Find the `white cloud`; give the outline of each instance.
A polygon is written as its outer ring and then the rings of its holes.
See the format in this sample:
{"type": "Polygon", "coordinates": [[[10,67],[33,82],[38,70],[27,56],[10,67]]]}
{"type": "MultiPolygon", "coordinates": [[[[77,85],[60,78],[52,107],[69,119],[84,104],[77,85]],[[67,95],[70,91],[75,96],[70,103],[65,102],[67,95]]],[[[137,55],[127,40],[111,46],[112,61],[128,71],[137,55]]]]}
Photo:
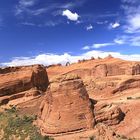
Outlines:
{"type": "Polygon", "coordinates": [[[20,24],[23,24],[21,25],[32,26],[37,26],[33,23],[29,22],[24,22],[20,24]]]}
{"type": "Polygon", "coordinates": [[[75,7],[78,7],[84,4],[85,0],[80,1],[70,2],[58,3],[60,2],[54,3],[56,2],[52,3],[47,3],[43,5],[39,8],[35,7],[32,6],[36,5],[39,1],[40,0],[19,0],[19,3],[16,5],[15,14],[18,15],[25,13],[29,14],[30,15],[38,15],[46,13],[48,14],[52,14],[54,16],[60,15],[62,12],[62,10],[67,9],[71,9],[75,7]]]}
{"type": "Polygon", "coordinates": [[[132,3],[133,4],[139,2],[139,0],[122,0],[122,2],[127,3],[132,3]]]}
{"type": "Polygon", "coordinates": [[[81,49],[84,50],[89,50],[90,48],[90,46],[85,46],[81,49]]]}
{"type": "Polygon", "coordinates": [[[115,42],[107,43],[99,43],[93,44],[88,46],[88,45],[83,47],[82,50],[87,50],[92,49],[94,49],[92,48],[97,49],[108,46],[120,45],[121,44],[117,43],[114,41],[115,42]]]}
{"type": "Polygon", "coordinates": [[[99,44],[94,44],[93,43],[92,48],[102,48],[103,47],[115,45],[114,43],[103,43],[99,44]]]}
{"type": "Polygon", "coordinates": [[[114,23],[110,23],[109,28],[112,29],[118,28],[120,25],[120,23],[116,22],[114,23]]]}
{"type": "Polygon", "coordinates": [[[109,22],[106,20],[104,21],[97,21],[97,24],[101,25],[106,24],[109,22]]]}
{"type": "MultiPolygon", "coordinates": [[[[95,49],[104,48],[102,47],[112,46],[125,44],[129,43],[127,41],[129,38],[129,42],[131,46],[134,41],[134,39],[132,36],[131,38],[127,36],[121,36],[116,38],[111,42],[105,43],[96,43],[88,46],[88,45],[83,47],[82,50],[89,50],[94,48],[95,49]]],[[[140,40],[139,41],[140,37],[139,39],[138,36],[136,40],[135,38],[135,42],[137,42],[137,44],[138,44],[140,40]]],[[[133,45],[134,47],[134,44],[133,45]]]]}
{"type": "Polygon", "coordinates": [[[31,7],[35,5],[36,4],[38,0],[19,0],[19,1],[15,8],[15,14],[16,16],[22,14],[24,12],[29,13],[27,14],[32,14],[33,12],[33,10],[31,10],[31,7]]]}
{"type": "Polygon", "coordinates": [[[140,33],[140,0],[122,0],[123,3],[121,7],[123,9],[126,16],[125,19],[126,24],[124,26],[124,32],[127,33],[140,33]]]}
{"type": "Polygon", "coordinates": [[[20,5],[26,7],[33,6],[35,4],[36,0],[20,0],[19,3],[20,5]]]}
{"type": "Polygon", "coordinates": [[[69,20],[76,21],[78,20],[79,16],[77,13],[72,13],[70,10],[66,9],[68,10],[64,10],[62,14],[62,16],[66,16],[69,20]]]}
{"type": "Polygon", "coordinates": [[[91,24],[87,26],[86,29],[88,31],[93,29],[93,26],[91,24]]]}
{"type": "Polygon", "coordinates": [[[135,33],[140,32],[140,13],[137,13],[133,15],[127,17],[127,21],[128,25],[125,26],[125,31],[128,33],[135,33]]]}
{"type": "Polygon", "coordinates": [[[120,36],[115,39],[114,40],[115,43],[119,45],[126,44],[130,46],[140,46],[140,35],[124,35],[120,36]]]}
{"type": "Polygon", "coordinates": [[[65,65],[67,62],[74,63],[72,62],[77,62],[79,60],[86,59],[90,59],[93,55],[96,59],[99,55],[99,57],[103,58],[108,56],[109,54],[113,56],[113,57],[120,58],[126,60],[132,60],[139,61],[140,59],[140,54],[132,54],[130,55],[122,54],[118,52],[111,52],[99,51],[91,50],[93,51],[89,51],[80,55],[74,56],[67,53],[65,53],[61,55],[53,54],[40,54],[34,57],[21,57],[13,58],[13,60],[9,62],[1,63],[0,65],[5,66],[20,66],[25,65],[40,64],[47,65],[56,64],[60,63],[65,65]]]}
{"type": "Polygon", "coordinates": [[[131,44],[133,46],[140,46],[140,36],[137,36],[130,38],[131,44]]]}
{"type": "Polygon", "coordinates": [[[117,44],[121,45],[126,43],[124,39],[117,38],[113,40],[115,41],[114,42],[117,44]]]}

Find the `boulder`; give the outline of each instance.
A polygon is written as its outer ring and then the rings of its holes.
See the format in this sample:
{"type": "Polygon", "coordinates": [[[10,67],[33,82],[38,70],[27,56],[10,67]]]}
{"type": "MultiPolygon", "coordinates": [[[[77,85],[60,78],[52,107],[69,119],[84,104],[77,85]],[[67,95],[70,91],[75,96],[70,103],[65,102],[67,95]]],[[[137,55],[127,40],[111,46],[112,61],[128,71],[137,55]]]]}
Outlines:
{"type": "Polygon", "coordinates": [[[119,83],[116,87],[112,92],[112,94],[113,94],[124,91],[125,90],[137,88],[140,88],[140,78],[137,78],[133,77],[135,78],[130,78],[119,83]]]}
{"type": "Polygon", "coordinates": [[[140,73],[140,64],[138,64],[132,67],[132,75],[139,75],[140,73]]]}
{"type": "Polygon", "coordinates": [[[94,136],[95,135],[94,139],[95,138],[97,140],[119,140],[120,139],[116,133],[110,128],[107,126],[103,124],[100,124],[96,125],[94,136]]]}
{"type": "Polygon", "coordinates": [[[40,113],[37,122],[37,124],[41,130],[42,134],[49,135],[53,135],[57,134],[73,132],[86,130],[94,127],[94,119],[92,110],[91,105],[91,101],[90,103],[89,97],[85,88],[83,82],[78,76],[68,75],[64,75],[57,77],[50,81],[50,85],[47,91],[46,96],[40,107],[40,113]]]}
{"type": "Polygon", "coordinates": [[[95,105],[95,107],[94,111],[96,123],[103,123],[109,126],[116,125],[120,123],[120,121],[122,121],[124,117],[124,114],[121,109],[117,106],[113,106],[110,104],[111,105],[105,104],[97,105],[99,104],[95,105]]]}

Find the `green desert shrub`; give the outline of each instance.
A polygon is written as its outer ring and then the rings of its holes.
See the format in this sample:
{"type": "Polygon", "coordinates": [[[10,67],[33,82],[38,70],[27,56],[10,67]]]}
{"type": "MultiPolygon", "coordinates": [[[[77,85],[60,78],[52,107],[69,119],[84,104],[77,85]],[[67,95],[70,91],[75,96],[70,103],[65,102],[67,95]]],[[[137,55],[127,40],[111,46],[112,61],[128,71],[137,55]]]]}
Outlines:
{"type": "Polygon", "coordinates": [[[15,140],[15,137],[18,140],[25,140],[27,138],[30,140],[52,140],[52,138],[50,138],[47,136],[45,136],[45,137],[40,134],[39,130],[35,125],[34,127],[33,122],[36,118],[36,116],[29,116],[23,115],[25,116],[20,116],[18,115],[15,107],[11,107],[11,108],[7,110],[3,113],[0,113],[0,130],[3,130],[4,134],[3,133],[3,138],[0,140],[15,140]]]}

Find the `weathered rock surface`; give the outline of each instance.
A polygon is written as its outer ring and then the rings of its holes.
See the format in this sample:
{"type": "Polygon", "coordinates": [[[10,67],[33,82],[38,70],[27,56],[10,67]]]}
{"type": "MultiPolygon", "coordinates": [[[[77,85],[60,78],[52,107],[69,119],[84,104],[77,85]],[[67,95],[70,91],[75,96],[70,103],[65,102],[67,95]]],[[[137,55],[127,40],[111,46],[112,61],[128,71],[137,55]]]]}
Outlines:
{"type": "Polygon", "coordinates": [[[81,63],[73,64],[72,64],[68,67],[62,67],[64,66],[58,67],[49,67],[51,68],[47,71],[51,74],[48,75],[52,74],[50,73],[54,74],[62,74],[66,73],[73,74],[77,74],[83,79],[89,76],[94,78],[103,77],[115,76],[124,75],[139,75],[140,73],[140,66],[139,62],[134,62],[126,61],[118,59],[113,58],[110,54],[109,56],[104,59],[98,60],[99,59],[93,60],[86,60],[81,63]],[[59,70],[56,72],[56,69],[59,70]],[[60,68],[62,70],[60,71],[59,71],[60,68]],[[52,73],[53,71],[54,69],[54,73],[52,73]]]}
{"type": "Polygon", "coordinates": [[[24,97],[34,96],[38,96],[40,93],[40,91],[44,91],[46,90],[49,83],[47,73],[45,67],[41,65],[35,65],[31,66],[21,67],[16,67],[1,69],[0,72],[0,103],[1,105],[7,103],[11,100],[14,100],[18,98],[24,97]]]}
{"type": "Polygon", "coordinates": [[[70,75],[63,75],[52,80],[50,85],[46,94],[47,94],[44,101],[43,101],[41,105],[40,110],[41,111],[37,123],[41,130],[43,134],[58,134],[72,132],[85,130],[90,129],[94,127],[94,119],[92,110],[91,105],[91,101],[90,103],[89,97],[82,81],[79,77],[70,75]]]}
{"type": "MultiPolygon", "coordinates": [[[[81,133],[83,138],[87,137],[84,139],[89,140],[89,136],[96,136],[96,139],[102,140],[106,139],[112,140],[116,138],[116,134],[107,127],[103,125],[100,125],[100,123],[107,125],[118,133],[127,136],[138,138],[140,138],[140,112],[139,108],[140,90],[140,62],[132,62],[114,58],[111,56],[109,56],[104,59],[99,59],[83,60],[78,63],[71,64],[66,66],[61,66],[60,64],[48,66],[46,70],[44,66],[39,65],[20,67],[16,67],[0,68],[0,105],[8,104],[13,105],[18,105],[19,113],[24,115],[27,114],[31,115],[38,114],[39,110],[39,116],[37,123],[41,130],[43,134],[55,135],[56,136],[61,135],[65,138],[63,140],[76,140],[74,139],[69,138],[71,134],[67,135],[68,133],[72,133],[81,139],[81,133]],[[46,71],[48,72],[49,79],[50,78],[58,76],[52,80],[47,92],[45,92],[49,83],[46,71]],[[91,99],[95,100],[96,102],[94,106],[90,103],[88,95],[89,95],[91,99]],[[94,127],[94,124],[97,128],[90,130],[89,129],[94,127]],[[78,76],[71,76],[71,74],[77,74],[78,76]],[[96,134],[91,132],[96,131],[96,134]],[[80,133],[74,133],[79,131],[80,133]],[[84,81],[84,86],[82,81],[84,81]],[[66,135],[61,134],[63,133],[66,135]]],[[[8,106],[2,106],[3,108],[8,106]]]]}
{"type": "Polygon", "coordinates": [[[112,130],[107,126],[102,124],[98,124],[95,129],[96,129],[96,131],[94,135],[95,135],[95,139],[100,140],[119,140],[120,139],[114,131],[112,130]]]}
{"type": "Polygon", "coordinates": [[[94,111],[96,123],[103,123],[109,126],[116,125],[120,123],[120,120],[121,122],[124,118],[124,114],[121,109],[117,106],[113,106],[110,104],[111,105],[106,104],[102,104],[98,105],[99,104],[95,105],[95,107],[94,111]]]}
{"type": "Polygon", "coordinates": [[[121,92],[125,90],[137,88],[140,88],[140,78],[139,77],[135,77],[133,78],[132,78],[125,80],[124,81],[119,83],[117,86],[112,92],[114,94],[118,92],[121,92]]]}

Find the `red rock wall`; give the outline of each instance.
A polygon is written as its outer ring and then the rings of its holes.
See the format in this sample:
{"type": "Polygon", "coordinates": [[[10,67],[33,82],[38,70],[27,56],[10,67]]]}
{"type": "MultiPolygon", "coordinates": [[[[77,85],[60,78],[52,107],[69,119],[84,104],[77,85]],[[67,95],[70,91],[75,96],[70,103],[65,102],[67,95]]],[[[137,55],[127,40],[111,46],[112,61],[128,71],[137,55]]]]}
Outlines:
{"type": "Polygon", "coordinates": [[[93,111],[92,113],[91,104],[88,95],[81,79],[76,79],[70,80],[68,79],[62,82],[60,78],[61,82],[57,82],[51,83],[50,87],[49,87],[46,98],[43,102],[41,106],[41,112],[40,116],[38,120],[38,125],[43,133],[48,134],[56,134],[65,133],[93,128],[94,124],[93,111]]]}

